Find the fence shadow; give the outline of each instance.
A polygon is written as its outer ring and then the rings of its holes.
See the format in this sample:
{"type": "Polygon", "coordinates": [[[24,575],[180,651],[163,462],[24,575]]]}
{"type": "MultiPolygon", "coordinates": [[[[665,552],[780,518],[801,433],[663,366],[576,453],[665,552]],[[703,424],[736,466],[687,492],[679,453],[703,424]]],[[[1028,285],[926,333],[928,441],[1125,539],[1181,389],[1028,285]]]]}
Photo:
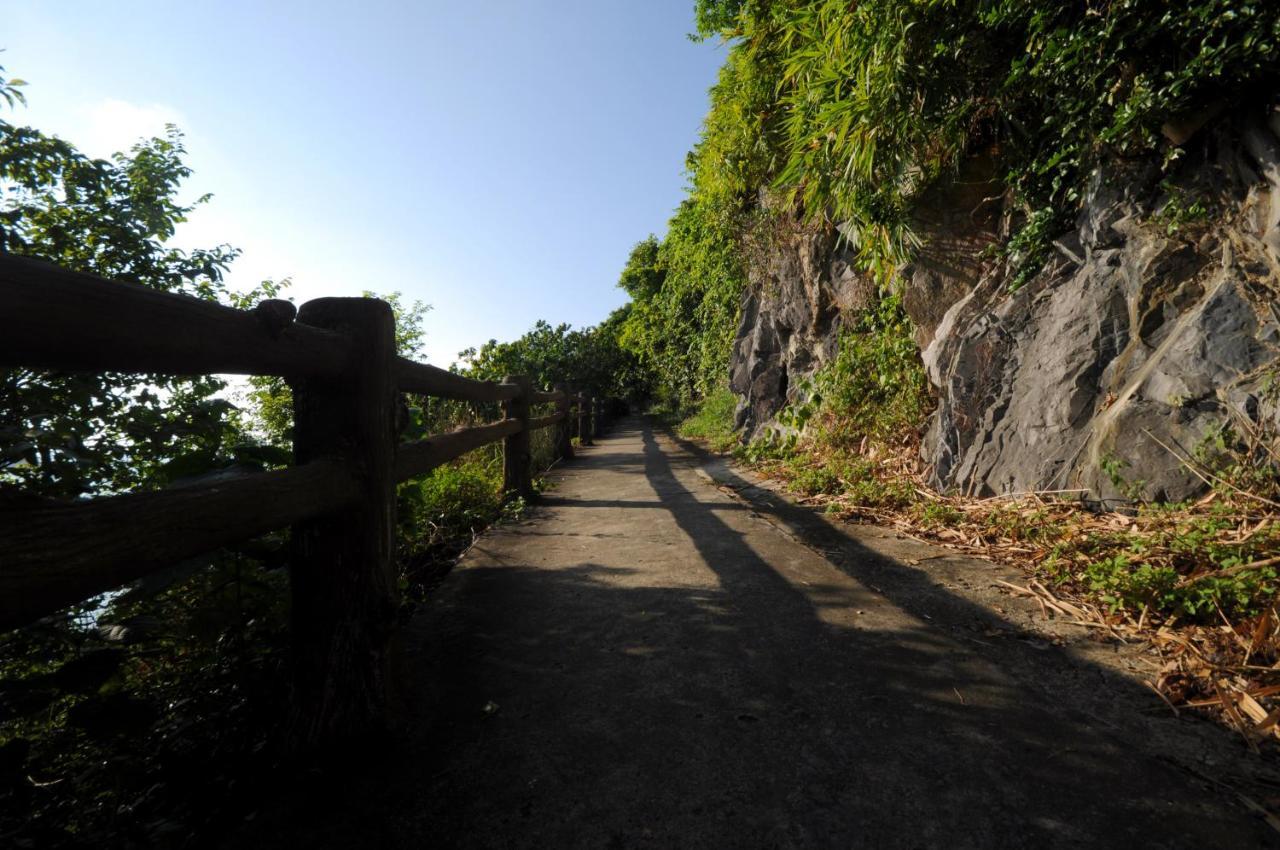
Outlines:
{"type": "MultiPolygon", "coordinates": [[[[1054,705],[932,622],[889,609],[872,590],[811,565],[782,534],[773,542],[730,520],[743,517],[688,481],[691,460],[672,459],[647,423],[632,421],[607,446],[580,458],[576,482],[619,461],[641,467],[625,486],[605,476],[599,487],[569,486],[531,525],[506,528],[483,540],[470,565],[451,576],[412,636],[416,726],[399,747],[394,769],[353,776],[340,790],[317,794],[240,846],[395,847],[897,847],[1262,846],[1272,839],[1264,827],[1076,713],[1054,705]],[[610,522],[635,524],[635,537],[658,534],[659,513],[693,546],[661,543],[692,558],[660,560],[642,545],[574,537],[581,510],[613,512],[610,522]],[[580,555],[549,565],[541,554],[546,545],[577,546],[580,555]]],[[[836,564],[846,574],[871,579],[895,606],[922,614],[946,592],[909,574],[888,581],[891,565],[866,549],[836,564]]],[[[989,618],[990,613],[956,597],[949,610],[989,618]]],[[[774,505],[779,520],[801,522],[786,505],[774,505]]]]}

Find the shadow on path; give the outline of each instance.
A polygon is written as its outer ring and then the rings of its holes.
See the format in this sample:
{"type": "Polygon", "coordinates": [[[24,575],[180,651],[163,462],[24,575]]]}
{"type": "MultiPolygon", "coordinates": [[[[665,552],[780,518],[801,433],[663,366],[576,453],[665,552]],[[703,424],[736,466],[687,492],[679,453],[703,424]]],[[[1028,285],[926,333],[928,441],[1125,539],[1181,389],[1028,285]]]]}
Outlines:
{"type": "MultiPolygon", "coordinates": [[[[632,420],[564,470],[562,483],[528,521],[486,534],[413,627],[412,679],[418,723],[394,768],[357,778],[351,793],[313,800],[312,825],[298,811],[259,834],[266,843],[315,846],[531,848],[1122,847],[1255,847],[1272,840],[1265,827],[1172,769],[1103,734],[1090,720],[1027,691],[999,665],[925,618],[914,597],[937,599],[938,587],[883,580],[892,566],[872,553],[834,569],[827,560],[768,525],[697,477],[693,456],[632,420]],[[873,579],[883,596],[856,579],[873,579]]],[[[991,613],[956,597],[948,614],[989,622],[991,613]]]]}

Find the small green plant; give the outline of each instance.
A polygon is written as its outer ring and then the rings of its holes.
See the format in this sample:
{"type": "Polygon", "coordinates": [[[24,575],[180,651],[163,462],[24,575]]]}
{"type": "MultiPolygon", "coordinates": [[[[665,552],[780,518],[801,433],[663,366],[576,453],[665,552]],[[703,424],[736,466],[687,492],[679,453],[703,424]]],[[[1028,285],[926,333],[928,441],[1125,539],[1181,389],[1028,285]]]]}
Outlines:
{"type": "Polygon", "coordinates": [[[796,489],[808,495],[836,498],[843,508],[894,510],[914,505],[919,498],[909,480],[888,470],[883,460],[910,450],[931,398],[911,326],[897,295],[885,293],[874,307],[861,314],[845,329],[836,358],[812,377],[796,380],[792,401],[775,418],[775,427],[739,450],[739,456],[785,477],[796,489]]]}
{"type": "MultiPolygon", "coordinates": [[[[1173,565],[1162,563],[1144,563],[1143,558],[1153,550],[1140,542],[1130,552],[1112,555],[1087,564],[1083,576],[1086,586],[1114,611],[1124,610],[1135,611],[1146,609],[1166,616],[1177,615],[1196,620],[1210,620],[1225,616],[1231,618],[1252,616],[1265,609],[1277,595],[1276,571],[1270,567],[1231,573],[1230,567],[1243,565],[1238,559],[1226,559],[1220,573],[1189,580],[1183,577],[1173,565]]],[[[1192,549],[1198,555],[1204,554],[1202,550],[1192,549]]]]}
{"type": "Polygon", "coordinates": [[[797,399],[785,407],[775,416],[775,422],[785,431],[803,432],[806,426],[821,409],[823,398],[822,394],[816,390],[813,378],[807,377],[796,382],[793,393],[797,399]]]}
{"type": "Polygon", "coordinates": [[[943,502],[926,501],[919,505],[916,516],[921,525],[927,528],[934,528],[951,526],[963,520],[964,516],[963,512],[943,502]]]}
{"type": "Polygon", "coordinates": [[[1174,594],[1178,579],[1178,573],[1171,567],[1156,567],[1146,564],[1133,565],[1130,555],[1117,554],[1089,564],[1085,570],[1085,579],[1090,589],[1099,594],[1100,598],[1114,610],[1129,607],[1139,608],[1145,606],[1159,610],[1165,610],[1177,604],[1174,594]]]}
{"type": "Polygon", "coordinates": [[[1174,184],[1167,178],[1160,184],[1166,195],[1164,203],[1153,217],[1154,221],[1164,227],[1166,235],[1173,236],[1186,226],[1190,224],[1206,221],[1213,213],[1212,204],[1207,199],[1195,195],[1184,188],[1174,184]]]}
{"type": "Polygon", "coordinates": [[[821,465],[817,466],[796,466],[789,481],[795,489],[807,495],[830,494],[835,494],[841,489],[842,483],[839,477],[828,467],[821,465]]]}
{"type": "Polygon", "coordinates": [[[1100,462],[1101,469],[1113,486],[1123,497],[1132,501],[1137,501],[1141,500],[1146,485],[1144,480],[1131,480],[1124,474],[1124,470],[1130,468],[1130,463],[1111,452],[1102,455],[1100,462]]]}
{"type": "Polygon", "coordinates": [[[785,438],[775,431],[769,431],[764,435],[739,448],[736,454],[742,459],[750,463],[760,463],[781,462],[793,457],[797,442],[796,434],[791,434],[785,438]]]}
{"type": "Polygon", "coordinates": [[[1052,253],[1052,239],[1064,231],[1069,218],[1061,208],[1045,207],[1031,213],[1021,228],[1017,230],[1004,246],[1003,253],[1009,263],[1013,273],[1008,288],[1010,292],[1018,290],[1039,272],[1052,253]]]}
{"type": "Polygon", "coordinates": [[[706,441],[712,451],[725,452],[739,444],[739,440],[734,428],[734,418],[738,398],[727,388],[720,388],[703,399],[697,406],[695,411],[682,419],[675,430],[683,437],[706,441]]]}
{"type": "Polygon", "coordinates": [[[931,406],[929,387],[914,337],[914,329],[896,294],[885,294],[873,308],[864,312],[842,335],[839,350],[834,360],[816,375],[810,399],[794,417],[805,426],[816,419],[826,442],[845,446],[860,445],[863,439],[878,443],[892,443],[915,433],[931,406]]]}

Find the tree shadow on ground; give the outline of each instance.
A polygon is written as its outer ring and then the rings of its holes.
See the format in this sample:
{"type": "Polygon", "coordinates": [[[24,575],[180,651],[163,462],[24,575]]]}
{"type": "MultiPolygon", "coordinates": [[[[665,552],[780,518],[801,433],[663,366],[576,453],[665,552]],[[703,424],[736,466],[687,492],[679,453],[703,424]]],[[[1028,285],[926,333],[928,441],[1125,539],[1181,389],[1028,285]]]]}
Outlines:
{"type": "MultiPolygon", "coordinates": [[[[894,566],[868,550],[843,558],[840,570],[875,585],[885,597],[807,560],[789,540],[762,554],[726,516],[742,516],[686,482],[691,461],[672,458],[647,424],[630,423],[609,444],[579,459],[582,474],[639,464],[647,492],[564,492],[551,504],[560,509],[488,536],[469,566],[454,573],[414,629],[410,662],[415,724],[392,760],[374,759],[341,787],[327,785],[238,846],[497,847],[1166,847],[1261,846],[1272,839],[1264,827],[1162,763],[1140,755],[1081,715],[1028,692],[1012,675],[923,616],[947,594],[917,575],[890,576],[894,566]],[[611,540],[585,544],[578,562],[546,567],[536,558],[545,536],[572,536],[583,509],[631,512],[644,530],[660,511],[692,542],[693,562],[653,566],[611,540]]],[[[992,613],[958,597],[945,600],[949,616],[991,622],[992,613]]]]}

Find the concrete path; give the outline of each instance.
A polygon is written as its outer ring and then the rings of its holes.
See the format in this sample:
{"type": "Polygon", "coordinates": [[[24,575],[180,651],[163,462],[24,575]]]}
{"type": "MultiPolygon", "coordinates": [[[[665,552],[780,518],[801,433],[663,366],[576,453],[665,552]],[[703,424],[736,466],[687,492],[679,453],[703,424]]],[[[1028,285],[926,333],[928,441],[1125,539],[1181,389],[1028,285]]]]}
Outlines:
{"type": "Polygon", "coordinates": [[[904,610],[708,483],[695,458],[642,421],[633,419],[567,466],[529,520],[487,533],[441,587],[432,605],[411,627],[409,660],[418,733],[396,775],[366,812],[316,824],[311,844],[462,848],[601,848],[1270,847],[1275,834],[1223,795],[1134,747],[1086,716],[1029,691],[981,647],[904,610]]]}

